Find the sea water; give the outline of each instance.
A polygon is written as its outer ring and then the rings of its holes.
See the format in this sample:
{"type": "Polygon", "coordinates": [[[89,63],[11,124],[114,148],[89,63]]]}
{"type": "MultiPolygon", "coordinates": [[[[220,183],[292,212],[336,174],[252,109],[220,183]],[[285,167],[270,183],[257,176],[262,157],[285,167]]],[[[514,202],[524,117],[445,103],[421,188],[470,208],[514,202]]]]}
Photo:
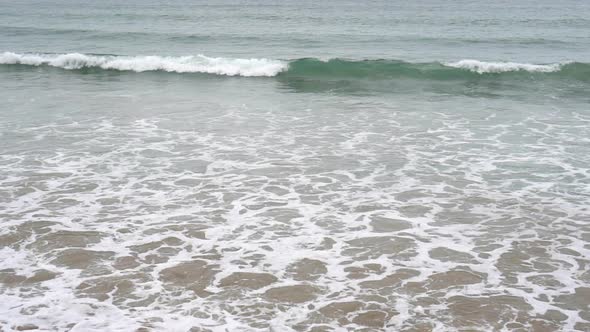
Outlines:
{"type": "Polygon", "coordinates": [[[345,1],[272,1],[268,0],[158,1],[0,0],[0,330],[34,329],[54,331],[589,331],[590,319],[590,3],[583,1],[345,1]]]}

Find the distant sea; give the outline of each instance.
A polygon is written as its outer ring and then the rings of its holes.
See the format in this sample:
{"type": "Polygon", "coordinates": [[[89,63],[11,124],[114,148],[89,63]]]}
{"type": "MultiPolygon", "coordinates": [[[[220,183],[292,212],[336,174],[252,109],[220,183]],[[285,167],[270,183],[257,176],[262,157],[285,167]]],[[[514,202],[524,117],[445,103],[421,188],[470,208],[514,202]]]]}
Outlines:
{"type": "Polygon", "coordinates": [[[0,330],[107,331],[590,331],[590,1],[477,0],[359,1],[182,0],[160,1],[0,0],[0,330]]]}

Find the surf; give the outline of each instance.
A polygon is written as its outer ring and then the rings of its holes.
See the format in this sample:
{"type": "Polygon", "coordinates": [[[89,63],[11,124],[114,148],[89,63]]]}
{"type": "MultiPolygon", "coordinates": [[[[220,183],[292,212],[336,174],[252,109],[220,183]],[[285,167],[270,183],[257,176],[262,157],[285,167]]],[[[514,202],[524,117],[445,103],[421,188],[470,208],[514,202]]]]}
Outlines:
{"type": "Polygon", "coordinates": [[[195,73],[226,76],[299,78],[318,79],[368,79],[372,80],[406,78],[437,80],[455,80],[487,77],[520,78],[567,78],[586,81],[590,79],[590,64],[568,61],[556,63],[540,64],[496,61],[492,62],[470,59],[464,59],[453,62],[431,62],[415,63],[398,60],[388,60],[384,59],[350,60],[337,58],[324,60],[315,58],[307,58],[288,60],[261,58],[245,58],[209,57],[204,55],[170,56],[149,55],[141,56],[103,55],[76,53],[53,54],[0,52],[0,65],[43,66],[55,67],[67,70],[79,70],[90,69],[139,72],[195,73]]]}
{"type": "Polygon", "coordinates": [[[140,72],[151,71],[157,71],[181,73],[201,73],[218,75],[251,77],[262,76],[271,77],[286,69],[287,65],[281,61],[265,59],[248,59],[213,57],[208,57],[203,55],[174,57],[168,56],[126,56],[104,55],[90,55],[78,53],[58,54],[24,54],[5,52],[0,55],[0,64],[9,65],[48,66],[70,70],[76,70],[88,68],[111,70],[140,72]]]}

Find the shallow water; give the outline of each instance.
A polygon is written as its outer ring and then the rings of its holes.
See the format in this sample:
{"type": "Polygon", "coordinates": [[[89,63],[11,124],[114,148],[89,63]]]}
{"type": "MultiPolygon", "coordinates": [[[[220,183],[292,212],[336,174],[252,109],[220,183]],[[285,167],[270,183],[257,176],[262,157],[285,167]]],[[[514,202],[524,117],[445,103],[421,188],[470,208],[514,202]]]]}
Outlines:
{"type": "Polygon", "coordinates": [[[388,32],[410,40],[394,50],[388,43],[373,47],[365,32],[375,28],[368,18],[391,4],[378,2],[361,8],[350,3],[283,5],[243,2],[214,6],[176,2],[164,6],[153,3],[119,6],[112,4],[89,5],[87,11],[67,6],[58,10],[46,3],[27,2],[0,6],[3,24],[38,30],[0,30],[0,70],[0,329],[107,331],[590,331],[590,120],[588,63],[583,48],[587,5],[573,1],[540,16],[533,3],[523,2],[511,9],[477,13],[459,3],[437,16],[437,2],[395,7],[403,13],[379,18],[405,20],[388,32]],[[458,36],[468,36],[464,23],[486,46],[446,47],[444,37],[428,44],[408,31],[436,31],[459,44],[458,36]],[[131,61],[133,68],[106,68],[99,52],[110,57],[173,56],[169,63],[131,61]],[[503,37],[499,26],[515,20],[520,36],[492,47],[487,39],[503,37]],[[295,31],[307,37],[310,45],[293,42],[272,48],[276,35],[295,31]],[[179,70],[179,57],[200,54],[224,59],[180,62],[198,70],[179,70]],[[257,62],[234,61],[246,57],[264,58],[282,67],[270,73],[257,62]],[[565,47],[521,41],[541,35],[569,46],[565,47]],[[171,38],[196,32],[210,39],[197,43],[171,38]],[[222,71],[238,70],[236,77],[227,72],[204,74],[202,69],[221,64],[222,71]],[[291,27],[267,34],[269,19],[291,27]],[[258,41],[239,48],[233,42],[248,37],[258,41]],[[349,60],[297,60],[337,55],[349,60]],[[241,77],[247,70],[262,70],[262,77],[241,77]],[[335,31],[348,35],[348,44],[339,44],[335,31]],[[512,57],[510,47],[530,52],[512,57]],[[556,23],[549,33],[539,21],[556,23]],[[34,20],[51,8],[41,25],[34,20]],[[151,32],[144,32],[148,20],[155,20],[151,32]],[[25,63],[32,57],[42,57],[41,63],[25,63]],[[64,62],[55,58],[77,51],[64,62]],[[457,63],[473,56],[480,62],[457,63]],[[154,41],[166,47],[154,52],[154,41]],[[255,21],[249,30],[238,29],[255,21]]]}

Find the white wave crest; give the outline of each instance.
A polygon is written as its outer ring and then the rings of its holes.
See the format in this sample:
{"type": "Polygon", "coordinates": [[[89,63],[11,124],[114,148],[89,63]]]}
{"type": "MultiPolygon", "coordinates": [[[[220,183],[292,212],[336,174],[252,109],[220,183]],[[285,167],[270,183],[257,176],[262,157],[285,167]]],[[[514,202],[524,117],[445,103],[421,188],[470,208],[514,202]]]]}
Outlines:
{"type": "Polygon", "coordinates": [[[174,57],[152,56],[101,56],[76,53],[50,55],[46,54],[21,54],[9,52],[0,53],[0,64],[18,64],[36,66],[45,65],[67,69],[98,68],[113,70],[142,72],[147,71],[161,71],[183,73],[202,73],[232,76],[274,76],[287,69],[288,64],[282,61],[260,58],[244,59],[207,57],[203,55],[174,57]]]}
{"type": "Polygon", "coordinates": [[[443,65],[456,68],[464,69],[481,74],[486,73],[499,73],[516,71],[539,72],[551,72],[560,71],[562,64],[557,63],[555,64],[549,64],[543,65],[523,63],[507,62],[487,62],[467,59],[445,64],[443,65]]]}

